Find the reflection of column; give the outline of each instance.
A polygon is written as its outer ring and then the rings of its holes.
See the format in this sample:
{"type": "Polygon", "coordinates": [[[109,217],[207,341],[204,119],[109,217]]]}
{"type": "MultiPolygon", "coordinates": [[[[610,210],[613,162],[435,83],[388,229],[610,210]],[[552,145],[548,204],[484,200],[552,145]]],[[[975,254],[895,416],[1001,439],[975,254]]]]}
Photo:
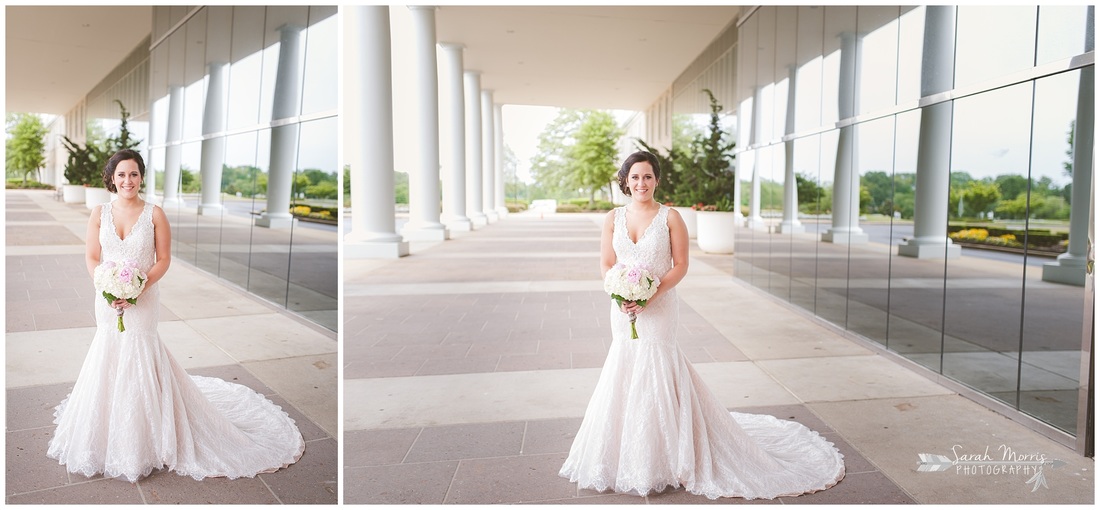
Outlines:
{"type": "Polygon", "coordinates": [[[480,74],[476,71],[466,71],[464,75],[466,103],[465,101],[466,135],[467,214],[476,228],[486,225],[489,220],[481,209],[483,203],[482,194],[482,163],[480,74]]]}
{"type": "Polygon", "coordinates": [[[495,184],[495,141],[492,90],[481,90],[482,163],[483,184],[482,208],[490,223],[497,221],[499,217],[495,209],[495,201],[494,197],[496,189],[495,184]]]}
{"type": "MultiPolygon", "coordinates": [[[[898,246],[898,255],[920,258],[953,258],[961,255],[961,248],[947,237],[948,215],[948,196],[950,177],[950,159],[953,106],[952,101],[945,101],[922,108],[918,147],[914,204],[914,237],[898,246]]],[[[953,88],[955,15],[955,6],[927,6],[925,21],[921,81],[921,96],[925,97],[947,91],[953,88]]]]}
{"type": "MultiPolygon", "coordinates": [[[[293,217],[289,212],[293,178],[297,164],[299,123],[293,122],[289,124],[274,127],[271,132],[270,165],[268,178],[266,211],[254,221],[256,225],[271,228],[286,228],[292,225],[293,217]]],[[[274,92],[272,119],[276,121],[296,116],[298,112],[301,75],[299,67],[299,40],[302,28],[291,24],[280,26],[280,45],[274,92]]]]}
{"type": "Polygon", "coordinates": [[[504,156],[503,149],[502,104],[494,104],[493,108],[495,149],[494,170],[496,186],[495,199],[494,203],[497,214],[501,217],[507,216],[508,212],[505,202],[505,182],[503,172],[503,160],[504,156]]]}
{"type": "Polygon", "coordinates": [[[167,145],[165,153],[164,198],[162,203],[164,207],[177,206],[183,205],[179,195],[181,161],[182,157],[181,153],[182,149],[181,143],[182,131],[183,103],[183,86],[171,86],[169,92],[169,101],[166,139],[167,145]]]}
{"type": "MultiPolygon", "coordinates": [[[[753,149],[752,160],[750,214],[746,221],[746,226],[753,229],[762,229],[766,227],[761,214],[761,183],[760,179],[761,167],[759,150],[753,149]]],[[[762,109],[760,104],[761,94],[761,87],[754,87],[754,93],[752,119],[750,126],[750,148],[758,142],[758,131],[760,127],[760,113],[762,109]]]]}
{"type": "Polygon", "coordinates": [[[208,80],[205,107],[203,113],[203,132],[204,138],[201,144],[201,164],[200,171],[202,182],[201,199],[198,211],[199,215],[220,215],[224,209],[220,201],[222,176],[224,160],[225,130],[227,86],[225,75],[228,64],[219,62],[211,62],[208,66],[208,80]]]}
{"type": "MultiPolygon", "coordinates": [[[[798,206],[797,183],[794,166],[794,140],[788,140],[784,142],[785,159],[784,197],[783,202],[784,206],[783,219],[777,229],[778,233],[800,233],[806,231],[798,219],[798,206]]],[[[788,89],[785,124],[785,134],[789,135],[794,133],[796,98],[796,81],[797,67],[793,64],[788,66],[788,89]]]]}
{"type": "MultiPolygon", "coordinates": [[[[855,125],[849,124],[840,128],[834,175],[832,202],[832,229],[822,234],[822,241],[843,244],[858,244],[868,242],[868,237],[858,225],[860,185],[859,173],[855,165],[855,158],[857,141],[855,125]]],[[[855,115],[856,79],[855,75],[856,57],[856,35],[850,32],[841,33],[840,80],[838,90],[839,115],[841,119],[849,119],[855,115]]]]}
{"type": "MultiPolygon", "coordinates": [[[[1056,262],[1044,264],[1042,280],[1084,286],[1086,278],[1086,264],[1088,256],[1088,245],[1087,241],[1090,212],[1090,193],[1092,186],[1092,170],[1094,123],[1094,74],[1095,66],[1091,65],[1081,69],[1080,74],[1073,142],[1072,185],[1070,224],[1067,252],[1058,256],[1056,262]]],[[[1088,32],[1086,52],[1094,50],[1091,22],[1088,32]]],[[[1089,5],[1087,19],[1092,21],[1094,7],[1089,5]]]]}
{"type": "Polygon", "coordinates": [[[442,80],[444,89],[442,93],[446,99],[444,106],[448,109],[449,113],[446,117],[447,123],[443,130],[450,142],[450,150],[445,167],[447,171],[443,184],[444,223],[450,231],[468,231],[472,229],[470,218],[466,216],[466,171],[464,102],[463,87],[463,44],[440,43],[443,55],[442,80]]]}
{"type": "Polygon", "coordinates": [[[352,230],[344,238],[344,254],[349,257],[396,258],[409,254],[409,247],[395,231],[394,151],[389,6],[349,6],[345,34],[345,48],[352,53],[355,64],[345,68],[345,96],[358,99],[360,109],[340,117],[343,122],[357,122],[357,140],[344,146],[351,172],[352,230]]]}
{"type": "Polygon", "coordinates": [[[414,121],[418,127],[420,140],[417,146],[417,164],[409,174],[409,220],[401,231],[407,241],[440,241],[448,239],[450,233],[441,222],[440,200],[441,196],[440,183],[438,79],[436,53],[435,6],[409,6],[413,25],[413,61],[415,90],[414,111],[414,121]]]}

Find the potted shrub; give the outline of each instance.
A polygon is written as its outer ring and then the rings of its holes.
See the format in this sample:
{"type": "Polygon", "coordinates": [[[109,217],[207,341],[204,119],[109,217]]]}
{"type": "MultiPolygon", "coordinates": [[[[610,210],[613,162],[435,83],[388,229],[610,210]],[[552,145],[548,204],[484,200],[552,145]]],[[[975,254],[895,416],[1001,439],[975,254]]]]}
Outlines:
{"type": "Polygon", "coordinates": [[[73,141],[66,136],[62,136],[62,142],[68,152],[68,156],[64,171],[64,176],[68,183],[63,189],[63,195],[65,203],[84,203],[86,199],[86,187],[92,184],[94,180],[101,180],[98,164],[99,152],[92,144],[82,145],[73,141]]]}
{"type": "Polygon", "coordinates": [[[709,89],[704,89],[710,100],[711,114],[707,134],[695,136],[690,148],[690,160],[684,163],[680,187],[692,201],[697,212],[697,241],[700,249],[708,253],[732,254],[734,250],[734,235],[736,226],[734,208],[734,192],[736,176],[732,168],[734,142],[721,127],[719,113],[722,107],[709,89]]]}

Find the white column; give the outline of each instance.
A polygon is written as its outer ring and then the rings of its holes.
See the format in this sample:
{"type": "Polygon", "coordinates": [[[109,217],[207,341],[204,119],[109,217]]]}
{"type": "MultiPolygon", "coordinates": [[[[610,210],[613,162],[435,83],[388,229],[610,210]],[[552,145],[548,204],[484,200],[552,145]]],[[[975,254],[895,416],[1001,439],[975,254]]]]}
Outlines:
{"type": "Polygon", "coordinates": [[[488,222],[488,218],[482,210],[483,200],[482,177],[482,144],[480,74],[478,71],[466,71],[464,75],[466,131],[467,214],[473,223],[474,228],[485,226],[488,222]]]}
{"type": "MultiPolygon", "coordinates": [[[[961,255],[961,248],[947,236],[948,216],[948,194],[950,183],[950,160],[953,101],[946,101],[922,108],[919,135],[914,202],[914,237],[898,246],[898,255],[920,258],[954,258],[961,255]]],[[[925,97],[953,89],[955,15],[955,6],[927,6],[926,10],[921,79],[921,96],[925,97]]]]}
{"type": "Polygon", "coordinates": [[[494,205],[498,216],[503,217],[508,214],[508,210],[505,204],[505,182],[503,172],[503,160],[504,156],[503,147],[502,105],[494,103],[493,107],[495,151],[494,168],[496,188],[494,205]]]}
{"type": "Polygon", "coordinates": [[[182,152],[181,141],[182,136],[183,98],[183,86],[171,86],[169,92],[168,119],[166,137],[167,146],[165,150],[164,195],[162,205],[166,207],[178,207],[184,204],[179,197],[180,175],[182,152]]]}
{"type": "Polygon", "coordinates": [[[407,241],[441,241],[449,238],[449,232],[441,222],[441,197],[440,178],[438,82],[436,52],[435,6],[408,6],[412,16],[413,29],[414,79],[415,86],[414,117],[420,138],[415,157],[416,163],[409,175],[409,188],[410,216],[401,233],[407,241]]]}
{"type": "MultiPolygon", "coordinates": [[[[272,127],[266,211],[255,220],[255,225],[268,228],[289,228],[293,223],[293,216],[289,213],[293,179],[297,165],[297,158],[299,127],[298,122],[272,127]]],[[[278,64],[276,72],[272,114],[272,121],[296,117],[299,113],[300,99],[301,70],[299,66],[300,38],[302,27],[292,24],[287,24],[280,27],[280,42],[278,64]]]]}
{"type": "Polygon", "coordinates": [[[472,222],[466,214],[466,178],[465,125],[463,79],[463,45],[452,43],[441,43],[440,48],[443,56],[441,68],[442,100],[441,108],[442,136],[447,142],[448,153],[442,160],[445,172],[443,183],[443,222],[449,231],[468,231],[472,229],[472,222]]]}
{"type": "Polygon", "coordinates": [[[742,204],[741,197],[741,186],[742,172],[741,157],[739,157],[732,162],[733,171],[735,175],[734,184],[733,202],[734,206],[734,216],[736,224],[739,225],[743,224],[744,219],[744,215],[741,209],[742,204]]]}
{"type": "MultiPolygon", "coordinates": [[[[788,140],[784,142],[785,159],[784,197],[783,202],[784,208],[783,219],[776,230],[780,233],[801,233],[806,230],[798,218],[798,206],[797,183],[794,166],[794,140],[788,140]]],[[[793,134],[795,121],[796,95],[796,83],[797,67],[793,65],[788,65],[788,82],[785,127],[784,133],[788,135],[793,134]]]]}
{"type": "MultiPolygon", "coordinates": [[[[1094,74],[1095,66],[1087,66],[1080,70],[1076,117],[1073,142],[1072,183],[1070,227],[1067,252],[1058,256],[1056,262],[1044,264],[1042,280],[1084,286],[1086,279],[1086,265],[1088,258],[1088,231],[1090,215],[1090,191],[1092,187],[1094,120],[1095,103],[1094,96],[1094,74]]],[[[1086,51],[1093,51],[1093,6],[1088,8],[1087,44],[1086,51]]]]}
{"type": "MultiPolygon", "coordinates": [[[[857,139],[854,125],[846,125],[840,129],[834,173],[832,204],[832,229],[822,234],[821,241],[844,244],[861,244],[868,242],[868,237],[858,225],[860,180],[858,168],[856,168],[857,139]]],[[[856,35],[850,32],[841,33],[840,77],[838,91],[839,115],[841,119],[849,119],[855,115],[856,88],[856,35]]]]}
{"type": "Polygon", "coordinates": [[[203,132],[204,138],[201,144],[201,162],[200,171],[202,183],[200,204],[198,208],[198,215],[221,215],[224,210],[221,200],[221,186],[223,166],[225,158],[224,154],[226,118],[227,113],[226,102],[228,89],[225,77],[228,64],[223,62],[211,62],[208,66],[208,76],[205,107],[203,113],[203,132]]]}
{"type": "MultiPolygon", "coordinates": [[[[762,229],[766,227],[760,212],[760,175],[761,170],[759,161],[760,155],[758,150],[752,149],[750,153],[751,182],[750,213],[744,225],[753,229],[762,229]]],[[[761,94],[761,87],[754,87],[753,110],[750,124],[749,145],[754,146],[758,140],[758,131],[760,127],[760,117],[762,108],[760,104],[761,94]]],[[[739,193],[740,189],[735,189],[735,193],[739,193]]]]}
{"type": "Polygon", "coordinates": [[[350,6],[345,8],[344,47],[347,52],[344,79],[345,114],[339,117],[345,128],[345,156],[351,172],[352,230],[344,238],[344,256],[352,258],[396,258],[409,254],[409,245],[395,232],[394,153],[389,6],[350,6]]]}
{"type": "Polygon", "coordinates": [[[482,208],[490,223],[495,222],[500,218],[495,209],[495,143],[493,105],[492,90],[481,90],[482,165],[483,181],[482,208]]]}

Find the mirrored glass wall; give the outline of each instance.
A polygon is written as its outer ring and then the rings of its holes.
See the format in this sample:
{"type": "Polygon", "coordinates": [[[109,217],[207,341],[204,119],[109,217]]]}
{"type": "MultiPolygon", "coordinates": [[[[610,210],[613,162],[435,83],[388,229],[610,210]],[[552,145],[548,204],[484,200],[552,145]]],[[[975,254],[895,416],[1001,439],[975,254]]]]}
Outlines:
{"type": "Polygon", "coordinates": [[[155,6],[150,61],[151,118],[148,165],[157,194],[173,226],[173,255],[329,329],[337,329],[337,118],[337,8],[333,6],[219,6],[201,7],[155,6]]]}
{"type": "Polygon", "coordinates": [[[763,194],[758,200],[761,221],[737,228],[735,276],[1071,435],[1077,435],[1083,360],[1092,354],[1084,340],[1094,321],[1084,286],[1084,261],[1090,217],[1091,158],[1074,157],[1091,151],[1093,115],[1093,10],[1086,6],[937,7],[767,6],[753,10],[738,26],[737,115],[742,119],[737,158],[743,187],[755,176],[763,189],[784,189],[786,165],[794,165],[798,216],[805,230],[780,233],[784,194],[763,194]]]}

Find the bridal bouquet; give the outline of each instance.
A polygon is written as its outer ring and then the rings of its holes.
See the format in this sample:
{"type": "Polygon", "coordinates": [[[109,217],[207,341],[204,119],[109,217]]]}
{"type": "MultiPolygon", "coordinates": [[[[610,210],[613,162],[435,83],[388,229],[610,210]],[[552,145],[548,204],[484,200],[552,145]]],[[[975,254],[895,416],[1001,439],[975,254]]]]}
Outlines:
{"type": "MultiPolygon", "coordinates": [[[[141,271],[133,260],[127,260],[120,263],[112,261],[106,261],[97,266],[94,273],[94,287],[101,292],[104,298],[110,303],[122,298],[131,304],[136,304],[138,295],[144,290],[147,275],[141,271]]],[[[124,309],[117,309],[119,333],[125,331],[123,320],[124,309]]]]}
{"type": "MultiPolygon", "coordinates": [[[[623,264],[617,264],[606,272],[604,284],[604,290],[621,306],[624,301],[632,301],[644,306],[649,299],[655,294],[660,283],[659,279],[642,266],[627,266],[623,264]]],[[[632,333],[631,339],[639,339],[635,324],[636,320],[636,313],[629,313],[632,333]]]]}

